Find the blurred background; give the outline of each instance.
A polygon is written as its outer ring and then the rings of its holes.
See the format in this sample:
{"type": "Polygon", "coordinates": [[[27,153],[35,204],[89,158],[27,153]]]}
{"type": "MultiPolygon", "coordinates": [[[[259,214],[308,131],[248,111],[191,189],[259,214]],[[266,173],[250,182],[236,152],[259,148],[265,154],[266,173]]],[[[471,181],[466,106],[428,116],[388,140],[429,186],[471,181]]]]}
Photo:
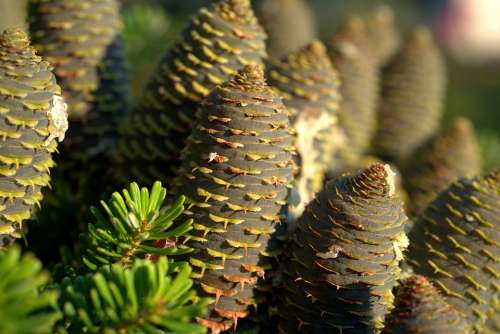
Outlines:
{"type": "MultiPolygon", "coordinates": [[[[363,13],[380,3],[388,4],[394,9],[397,21],[402,31],[407,32],[417,24],[426,24],[432,27],[448,59],[449,82],[447,96],[445,122],[457,115],[464,115],[473,121],[479,137],[486,170],[500,165],[500,0],[389,0],[385,1],[361,0],[308,0],[307,3],[316,22],[316,29],[319,36],[326,39],[333,33],[343,17],[351,13],[363,13]]],[[[175,41],[176,35],[189,17],[198,7],[208,4],[211,0],[123,0],[124,31],[131,75],[131,83],[135,98],[139,95],[145,82],[166,49],[175,41]]],[[[10,26],[21,26],[25,24],[26,0],[0,0],[0,29],[10,26]]]]}

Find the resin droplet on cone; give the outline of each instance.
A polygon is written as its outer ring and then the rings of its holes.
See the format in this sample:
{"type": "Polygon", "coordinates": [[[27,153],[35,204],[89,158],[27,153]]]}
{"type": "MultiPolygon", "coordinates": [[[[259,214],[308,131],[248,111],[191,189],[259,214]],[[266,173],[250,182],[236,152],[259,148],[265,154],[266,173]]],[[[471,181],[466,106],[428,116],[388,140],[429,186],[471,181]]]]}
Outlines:
{"type": "Polygon", "coordinates": [[[268,72],[269,84],[277,89],[291,117],[291,124],[294,129],[295,143],[298,155],[298,173],[296,180],[295,190],[300,198],[300,203],[295,207],[289,207],[295,217],[299,216],[309,201],[313,199],[315,193],[320,191],[323,187],[325,173],[329,166],[335,165],[334,156],[339,145],[339,132],[337,124],[337,112],[341,98],[339,92],[340,80],[328,57],[325,47],[321,42],[315,41],[296,51],[291,53],[271,66],[268,72]]]}

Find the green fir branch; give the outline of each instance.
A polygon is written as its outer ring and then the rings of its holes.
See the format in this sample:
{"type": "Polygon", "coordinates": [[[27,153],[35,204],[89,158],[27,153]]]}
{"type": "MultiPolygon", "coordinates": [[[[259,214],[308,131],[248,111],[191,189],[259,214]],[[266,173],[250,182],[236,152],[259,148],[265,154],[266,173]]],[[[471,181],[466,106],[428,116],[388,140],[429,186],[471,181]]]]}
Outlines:
{"type": "Polygon", "coordinates": [[[185,262],[172,266],[165,257],[160,257],[156,263],[146,260],[135,260],[129,269],[117,264],[100,268],[96,273],[80,276],[74,279],[66,278],[60,286],[61,294],[59,304],[64,313],[65,320],[57,329],[57,333],[125,333],[129,334],[150,333],[171,333],[188,334],[204,333],[205,329],[196,323],[195,318],[204,315],[209,299],[198,298],[192,286],[191,273],[191,267],[185,262]]]}
{"type": "Polygon", "coordinates": [[[4,333],[15,334],[19,333],[26,334],[34,334],[38,333],[43,334],[50,332],[55,322],[60,318],[60,314],[57,310],[57,291],[43,290],[40,288],[48,283],[50,278],[47,272],[42,271],[42,264],[31,254],[22,255],[19,247],[13,247],[5,251],[0,252],[0,333],[4,333]]]}
{"type": "Polygon", "coordinates": [[[162,187],[160,182],[156,182],[150,191],[146,188],[140,189],[136,183],[130,184],[129,188],[123,190],[121,194],[115,191],[108,202],[101,201],[103,211],[94,207],[90,209],[97,221],[88,225],[88,232],[81,235],[83,254],[83,261],[86,267],[92,271],[97,270],[100,266],[117,263],[125,267],[129,266],[135,258],[154,258],[160,256],[175,256],[188,253],[193,250],[178,243],[178,239],[192,229],[192,218],[179,223],[175,221],[183,212],[185,199],[182,195],[170,206],[165,205],[166,189],[162,187]]]}

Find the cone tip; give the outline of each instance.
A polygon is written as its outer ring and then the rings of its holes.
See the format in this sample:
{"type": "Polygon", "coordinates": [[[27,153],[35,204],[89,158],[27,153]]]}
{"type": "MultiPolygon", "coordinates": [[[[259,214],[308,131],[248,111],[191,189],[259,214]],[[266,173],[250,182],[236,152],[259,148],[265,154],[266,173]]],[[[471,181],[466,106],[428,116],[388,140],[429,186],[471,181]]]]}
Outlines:
{"type": "Polygon", "coordinates": [[[381,163],[374,163],[360,172],[357,177],[367,180],[371,183],[378,184],[378,187],[384,187],[384,194],[391,198],[395,194],[396,190],[396,173],[391,169],[390,165],[381,163]]]}
{"type": "Polygon", "coordinates": [[[414,42],[420,44],[426,44],[432,41],[433,39],[433,34],[431,30],[428,26],[422,25],[416,28],[413,33],[412,40],[414,42]]]}
{"type": "Polygon", "coordinates": [[[243,68],[238,71],[238,75],[246,77],[248,80],[259,81],[264,81],[264,72],[263,67],[257,64],[248,64],[250,65],[245,65],[243,68]]]}
{"type": "Polygon", "coordinates": [[[282,59],[282,61],[287,62],[290,57],[294,58],[297,57],[304,57],[310,61],[314,62],[319,61],[322,59],[329,59],[325,45],[319,40],[316,39],[294,51],[286,55],[282,59]]]}
{"type": "Polygon", "coordinates": [[[319,40],[315,39],[310,43],[306,45],[303,49],[307,52],[313,55],[320,56],[318,57],[326,56],[327,54],[325,45],[319,40]]]}
{"type": "Polygon", "coordinates": [[[240,69],[238,72],[231,80],[228,84],[229,86],[247,91],[257,90],[261,90],[262,88],[266,87],[266,83],[264,75],[264,71],[262,66],[257,64],[249,64],[240,69]]]}
{"type": "Polygon", "coordinates": [[[218,5],[220,8],[224,8],[224,7],[228,8],[235,13],[239,15],[247,15],[249,10],[251,9],[251,4],[250,0],[220,0],[215,3],[216,8],[218,5]]]}
{"type": "Polygon", "coordinates": [[[349,31],[356,31],[363,30],[365,27],[365,23],[362,17],[358,15],[349,15],[346,19],[342,25],[343,28],[349,31]]]}
{"type": "Polygon", "coordinates": [[[451,126],[452,129],[463,135],[464,134],[470,134],[473,130],[473,125],[471,121],[467,118],[463,117],[459,117],[455,118],[451,126]]]}
{"type": "Polygon", "coordinates": [[[3,31],[0,37],[0,44],[8,48],[24,48],[29,45],[30,41],[28,34],[22,29],[18,27],[10,28],[3,31]]]}
{"type": "Polygon", "coordinates": [[[395,18],[394,11],[391,6],[390,6],[386,4],[380,4],[373,10],[372,17],[377,21],[384,24],[388,24],[393,22],[395,18]]]}

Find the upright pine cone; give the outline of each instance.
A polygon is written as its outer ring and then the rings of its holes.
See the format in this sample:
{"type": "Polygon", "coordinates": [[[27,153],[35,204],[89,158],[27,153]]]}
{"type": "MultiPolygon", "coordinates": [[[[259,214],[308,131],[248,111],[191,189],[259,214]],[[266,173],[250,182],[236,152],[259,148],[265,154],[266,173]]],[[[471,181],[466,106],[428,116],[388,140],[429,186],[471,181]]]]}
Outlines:
{"type": "Polygon", "coordinates": [[[41,189],[49,183],[50,177],[49,170],[54,165],[51,155],[57,148],[57,140],[62,141],[67,127],[66,105],[60,95],[61,91],[57,84],[50,65],[35,53],[26,33],[17,29],[5,30],[0,37],[0,134],[2,138],[0,146],[0,248],[10,244],[14,238],[21,237],[22,222],[31,216],[33,208],[42,199],[41,189]]]}
{"type": "Polygon", "coordinates": [[[281,101],[265,83],[261,67],[251,65],[244,68],[230,81],[215,89],[202,104],[196,123],[183,155],[179,192],[187,196],[188,212],[195,220],[194,231],[188,245],[196,249],[190,258],[190,264],[199,270],[195,276],[198,280],[200,293],[215,297],[215,302],[210,308],[209,318],[198,320],[215,333],[237,325],[238,318],[246,318],[252,305],[259,303],[254,293],[258,278],[264,279],[264,273],[270,262],[267,258],[273,254],[269,241],[280,219],[279,214],[288,192],[288,187],[292,179],[292,151],[293,139],[289,132],[289,122],[286,110],[281,101]]]}
{"type": "MultiPolygon", "coordinates": [[[[347,19],[330,41],[328,48],[333,64],[340,74],[341,84],[340,91],[342,98],[342,102],[339,112],[339,125],[345,136],[345,142],[340,153],[340,160],[347,166],[356,165],[369,147],[376,124],[376,107],[378,96],[378,87],[379,83],[378,68],[374,57],[370,56],[371,52],[371,47],[365,25],[361,18],[353,16],[347,19]]],[[[341,169],[342,166],[335,166],[341,169]]]]}
{"type": "Polygon", "coordinates": [[[456,180],[461,177],[473,177],[479,174],[481,170],[481,159],[477,141],[475,137],[473,127],[469,120],[462,118],[458,118],[452,123],[450,127],[441,131],[415,152],[412,156],[411,160],[407,162],[406,166],[403,170],[405,185],[410,197],[409,203],[413,214],[417,215],[421,213],[440,191],[444,190],[447,186],[456,180]]]}
{"type": "Polygon", "coordinates": [[[105,54],[97,68],[97,75],[99,79],[99,84],[94,93],[94,98],[92,106],[88,114],[85,125],[82,129],[84,141],[74,143],[78,147],[73,152],[75,155],[80,154],[79,159],[84,159],[88,157],[93,157],[101,153],[108,153],[110,148],[112,148],[118,137],[118,126],[129,111],[129,87],[128,66],[125,53],[125,47],[123,39],[121,35],[116,35],[112,42],[108,46],[105,54]]]}
{"type": "Polygon", "coordinates": [[[385,315],[390,310],[393,300],[392,289],[399,275],[399,263],[402,258],[402,253],[407,245],[407,239],[403,229],[406,218],[402,202],[394,196],[394,176],[388,165],[375,164],[353,176],[342,176],[328,183],[326,187],[308,206],[298,221],[298,228],[291,236],[291,243],[287,252],[289,258],[283,262],[283,281],[282,304],[279,308],[280,317],[279,327],[280,333],[375,333],[382,327],[385,315]]]}
{"type": "Polygon", "coordinates": [[[443,292],[449,303],[453,306],[473,325],[478,333],[482,330],[494,297],[498,293],[500,285],[500,248],[498,242],[500,238],[500,171],[497,170],[484,177],[479,177],[472,179],[461,179],[442,192],[431,204],[416,223],[410,235],[411,240],[409,258],[414,265],[415,272],[427,276],[443,292]]]}
{"type": "Polygon", "coordinates": [[[424,334],[446,334],[444,333],[465,334],[470,333],[470,328],[466,322],[453,307],[448,304],[440,293],[425,277],[416,275],[405,280],[397,290],[395,305],[394,309],[386,321],[385,327],[382,333],[387,334],[415,333],[424,334]]]}
{"type": "Polygon", "coordinates": [[[401,37],[394,18],[394,11],[389,5],[380,5],[373,9],[365,19],[368,36],[372,51],[372,55],[376,58],[376,63],[381,67],[385,65],[396,53],[400,47],[401,37]]]}
{"type": "Polygon", "coordinates": [[[379,108],[378,132],[374,140],[374,148],[377,154],[385,160],[396,162],[400,162],[411,155],[414,150],[430,138],[438,128],[442,112],[442,103],[446,82],[445,67],[443,60],[430,31],[425,28],[418,28],[404,46],[399,53],[390,63],[383,74],[382,83],[382,96],[379,108]]]}
{"type": "Polygon", "coordinates": [[[278,60],[290,53],[298,50],[316,38],[315,16],[307,1],[303,0],[258,0],[257,12],[258,18],[268,35],[267,48],[270,58],[278,60]]]}
{"type": "Polygon", "coordinates": [[[333,67],[323,44],[317,40],[290,54],[272,66],[269,70],[269,84],[277,89],[291,117],[291,123],[295,131],[295,144],[299,158],[300,169],[296,187],[302,203],[297,207],[298,211],[302,212],[306,205],[323,186],[323,181],[326,170],[332,163],[337,143],[338,132],[337,125],[337,113],[340,99],[339,88],[340,82],[337,71],[333,67]]]}
{"type": "Polygon", "coordinates": [[[100,83],[99,68],[108,48],[116,48],[112,43],[118,36],[120,25],[118,0],[30,0],[30,28],[36,48],[55,66],[55,72],[69,106],[69,117],[72,122],[85,122],[96,98],[94,94],[100,83]]]}
{"type": "Polygon", "coordinates": [[[168,181],[175,175],[178,168],[180,154],[195,118],[195,112],[200,102],[216,86],[230,79],[245,64],[260,63],[265,56],[265,34],[259,25],[251,8],[249,0],[219,0],[209,8],[202,8],[184,30],[179,41],[167,54],[159,65],[158,69],[146,89],[140,105],[132,114],[123,129],[119,150],[124,160],[123,164],[132,176],[142,182],[151,183],[156,180],[168,181]]]}

